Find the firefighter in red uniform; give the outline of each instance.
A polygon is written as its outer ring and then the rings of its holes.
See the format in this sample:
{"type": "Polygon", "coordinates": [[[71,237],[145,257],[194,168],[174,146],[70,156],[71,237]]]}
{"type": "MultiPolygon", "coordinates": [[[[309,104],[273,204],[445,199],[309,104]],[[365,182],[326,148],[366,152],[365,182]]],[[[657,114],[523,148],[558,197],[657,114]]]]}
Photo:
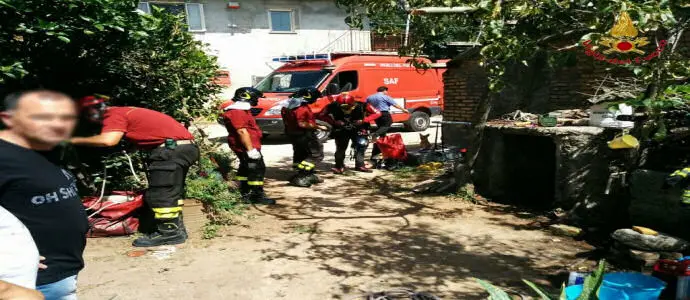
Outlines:
{"type": "Polygon", "coordinates": [[[144,196],[145,201],[153,211],[156,222],[156,231],[135,240],[132,244],[137,247],[147,247],[178,244],[186,242],[187,236],[182,219],[182,208],[185,190],[185,177],[190,167],[199,160],[199,148],[193,143],[194,137],[183,125],[169,116],[159,112],[143,108],[133,107],[107,107],[104,98],[90,96],[80,100],[80,105],[88,120],[92,122],[102,124],[101,134],[90,137],[75,137],[71,139],[71,144],[98,147],[111,147],[117,145],[123,137],[137,148],[148,152],[147,164],[148,186],[144,196]]]}
{"type": "Polygon", "coordinates": [[[251,107],[258,105],[258,99],[263,97],[263,93],[256,89],[249,87],[244,87],[236,90],[235,94],[233,98],[233,102],[225,104],[221,107],[224,111],[222,116],[222,120],[228,132],[228,143],[231,149],[234,151],[240,162],[239,168],[236,175],[236,179],[240,184],[240,191],[246,201],[258,204],[275,204],[275,200],[267,198],[264,192],[264,179],[266,168],[261,151],[261,142],[262,132],[255,120],[250,111],[251,107]]]}
{"type": "Polygon", "coordinates": [[[333,126],[333,134],[336,143],[335,162],[335,166],[332,171],[337,174],[342,174],[345,168],[344,161],[348,144],[352,141],[353,149],[355,153],[355,170],[362,172],[372,172],[365,166],[364,159],[364,155],[368,145],[368,139],[370,123],[380,117],[381,113],[369,104],[357,101],[351,96],[347,94],[336,96],[336,100],[332,102],[319,114],[319,118],[327,122],[333,126]]]}
{"type": "Polygon", "coordinates": [[[290,184],[301,187],[309,187],[313,184],[322,182],[315,173],[315,163],[322,161],[324,156],[323,151],[323,146],[317,137],[316,132],[317,129],[327,130],[327,128],[317,125],[315,116],[309,106],[321,97],[321,93],[315,88],[304,88],[291,95],[287,107],[283,108],[282,113],[282,117],[284,121],[286,133],[290,139],[293,149],[293,166],[299,171],[296,175],[290,179],[290,184]]]}

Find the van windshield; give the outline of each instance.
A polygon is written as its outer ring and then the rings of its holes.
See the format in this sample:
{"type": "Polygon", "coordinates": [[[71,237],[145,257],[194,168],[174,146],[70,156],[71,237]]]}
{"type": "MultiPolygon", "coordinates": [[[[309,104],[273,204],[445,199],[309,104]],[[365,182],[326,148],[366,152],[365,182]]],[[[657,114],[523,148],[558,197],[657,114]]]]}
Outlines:
{"type": "Polygon", "coordinates": [[[275,72],[271,74],[258,83],[255,88],[263,92],[295,92],[302,88],[311,87],[315,87],[322,82],[329,73],[328,71],[319,70],[317,71],[302,71],[280,72],[275,72]]]}

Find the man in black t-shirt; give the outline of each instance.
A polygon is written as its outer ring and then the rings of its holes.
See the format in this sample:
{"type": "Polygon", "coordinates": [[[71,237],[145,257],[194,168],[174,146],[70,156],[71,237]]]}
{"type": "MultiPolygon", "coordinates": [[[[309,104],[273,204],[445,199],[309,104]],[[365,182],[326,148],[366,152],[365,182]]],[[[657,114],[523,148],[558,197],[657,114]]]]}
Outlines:
{"type": "Polygon", "coordinates": [[[50,161],[51,151],[61,142],[66,140],[71,136],[77,121],[78,112],[75,102],[66,95],[57,92],[41,90],[10,95],[4,99],[4,110],[0,113],[0,117],[8,129],[0,131],[0,199],[0,205],[19,219],[29,229],[41,256],[47,258],[42,263],[48,267],[38,272],[36,286],[48,299],[72,300],[76,298],[76,276],[84,265],[82,256],[85,246],[88,227],[86,213],[78,195],[74,176],[50,161]]]}

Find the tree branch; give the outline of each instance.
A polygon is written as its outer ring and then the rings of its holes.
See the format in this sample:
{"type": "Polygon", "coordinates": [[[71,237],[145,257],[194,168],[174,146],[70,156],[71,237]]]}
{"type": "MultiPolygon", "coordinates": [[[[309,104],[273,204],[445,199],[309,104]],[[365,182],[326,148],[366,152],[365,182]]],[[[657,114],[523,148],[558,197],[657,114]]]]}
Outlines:
{"type": "Polygon", "coordinates": [[[538,40],[537,39],[537,43],[542,43],[553,39],[557,37],[564,37],[574,33],[581,32],[589,30],[590,29],[584,28],[576,28],[578,29],[567,30],[569,31],[562,32],[544,37],[538,40]]]}

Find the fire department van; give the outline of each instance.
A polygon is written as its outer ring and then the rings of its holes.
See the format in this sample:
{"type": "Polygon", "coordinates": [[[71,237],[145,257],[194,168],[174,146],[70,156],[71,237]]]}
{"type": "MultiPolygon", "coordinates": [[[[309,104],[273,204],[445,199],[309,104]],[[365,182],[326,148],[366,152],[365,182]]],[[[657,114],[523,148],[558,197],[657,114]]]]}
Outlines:
{"type": "MultiPolygon", "coordinates": [[[[272,61],[284,64],[259,82],[255,87],[263,92],[266,98],[260,99],[258,106],[251,111],[265,135],[285,133],[280,111],[286,104],[289,95],[304,87],[316,87],[325,95],[310,106],[315,113],[320,112],[329,102],[329,95],[333,96],[346,92],[362,102],[370,95],[376,93],[376,89],[381,86],[387,86],[391,97],[399,104],[411,113],[407,114],[391,106],[391,113],[394,123],[403,123],[409,130],[422,131],[429,127],[431,116],[440,115],[443,109],[443,82],[442,78],[445,68],[417,69],[408,62],[409,57],[400,57],[395,53],[365,52],[335,53],[277,57],[272,61]]],[[[330,132],[319,131],[319,139],[326,140],[330,132]]],[[[426,62],[431,62],[424,58],[420,58],[426,62]]]]}

